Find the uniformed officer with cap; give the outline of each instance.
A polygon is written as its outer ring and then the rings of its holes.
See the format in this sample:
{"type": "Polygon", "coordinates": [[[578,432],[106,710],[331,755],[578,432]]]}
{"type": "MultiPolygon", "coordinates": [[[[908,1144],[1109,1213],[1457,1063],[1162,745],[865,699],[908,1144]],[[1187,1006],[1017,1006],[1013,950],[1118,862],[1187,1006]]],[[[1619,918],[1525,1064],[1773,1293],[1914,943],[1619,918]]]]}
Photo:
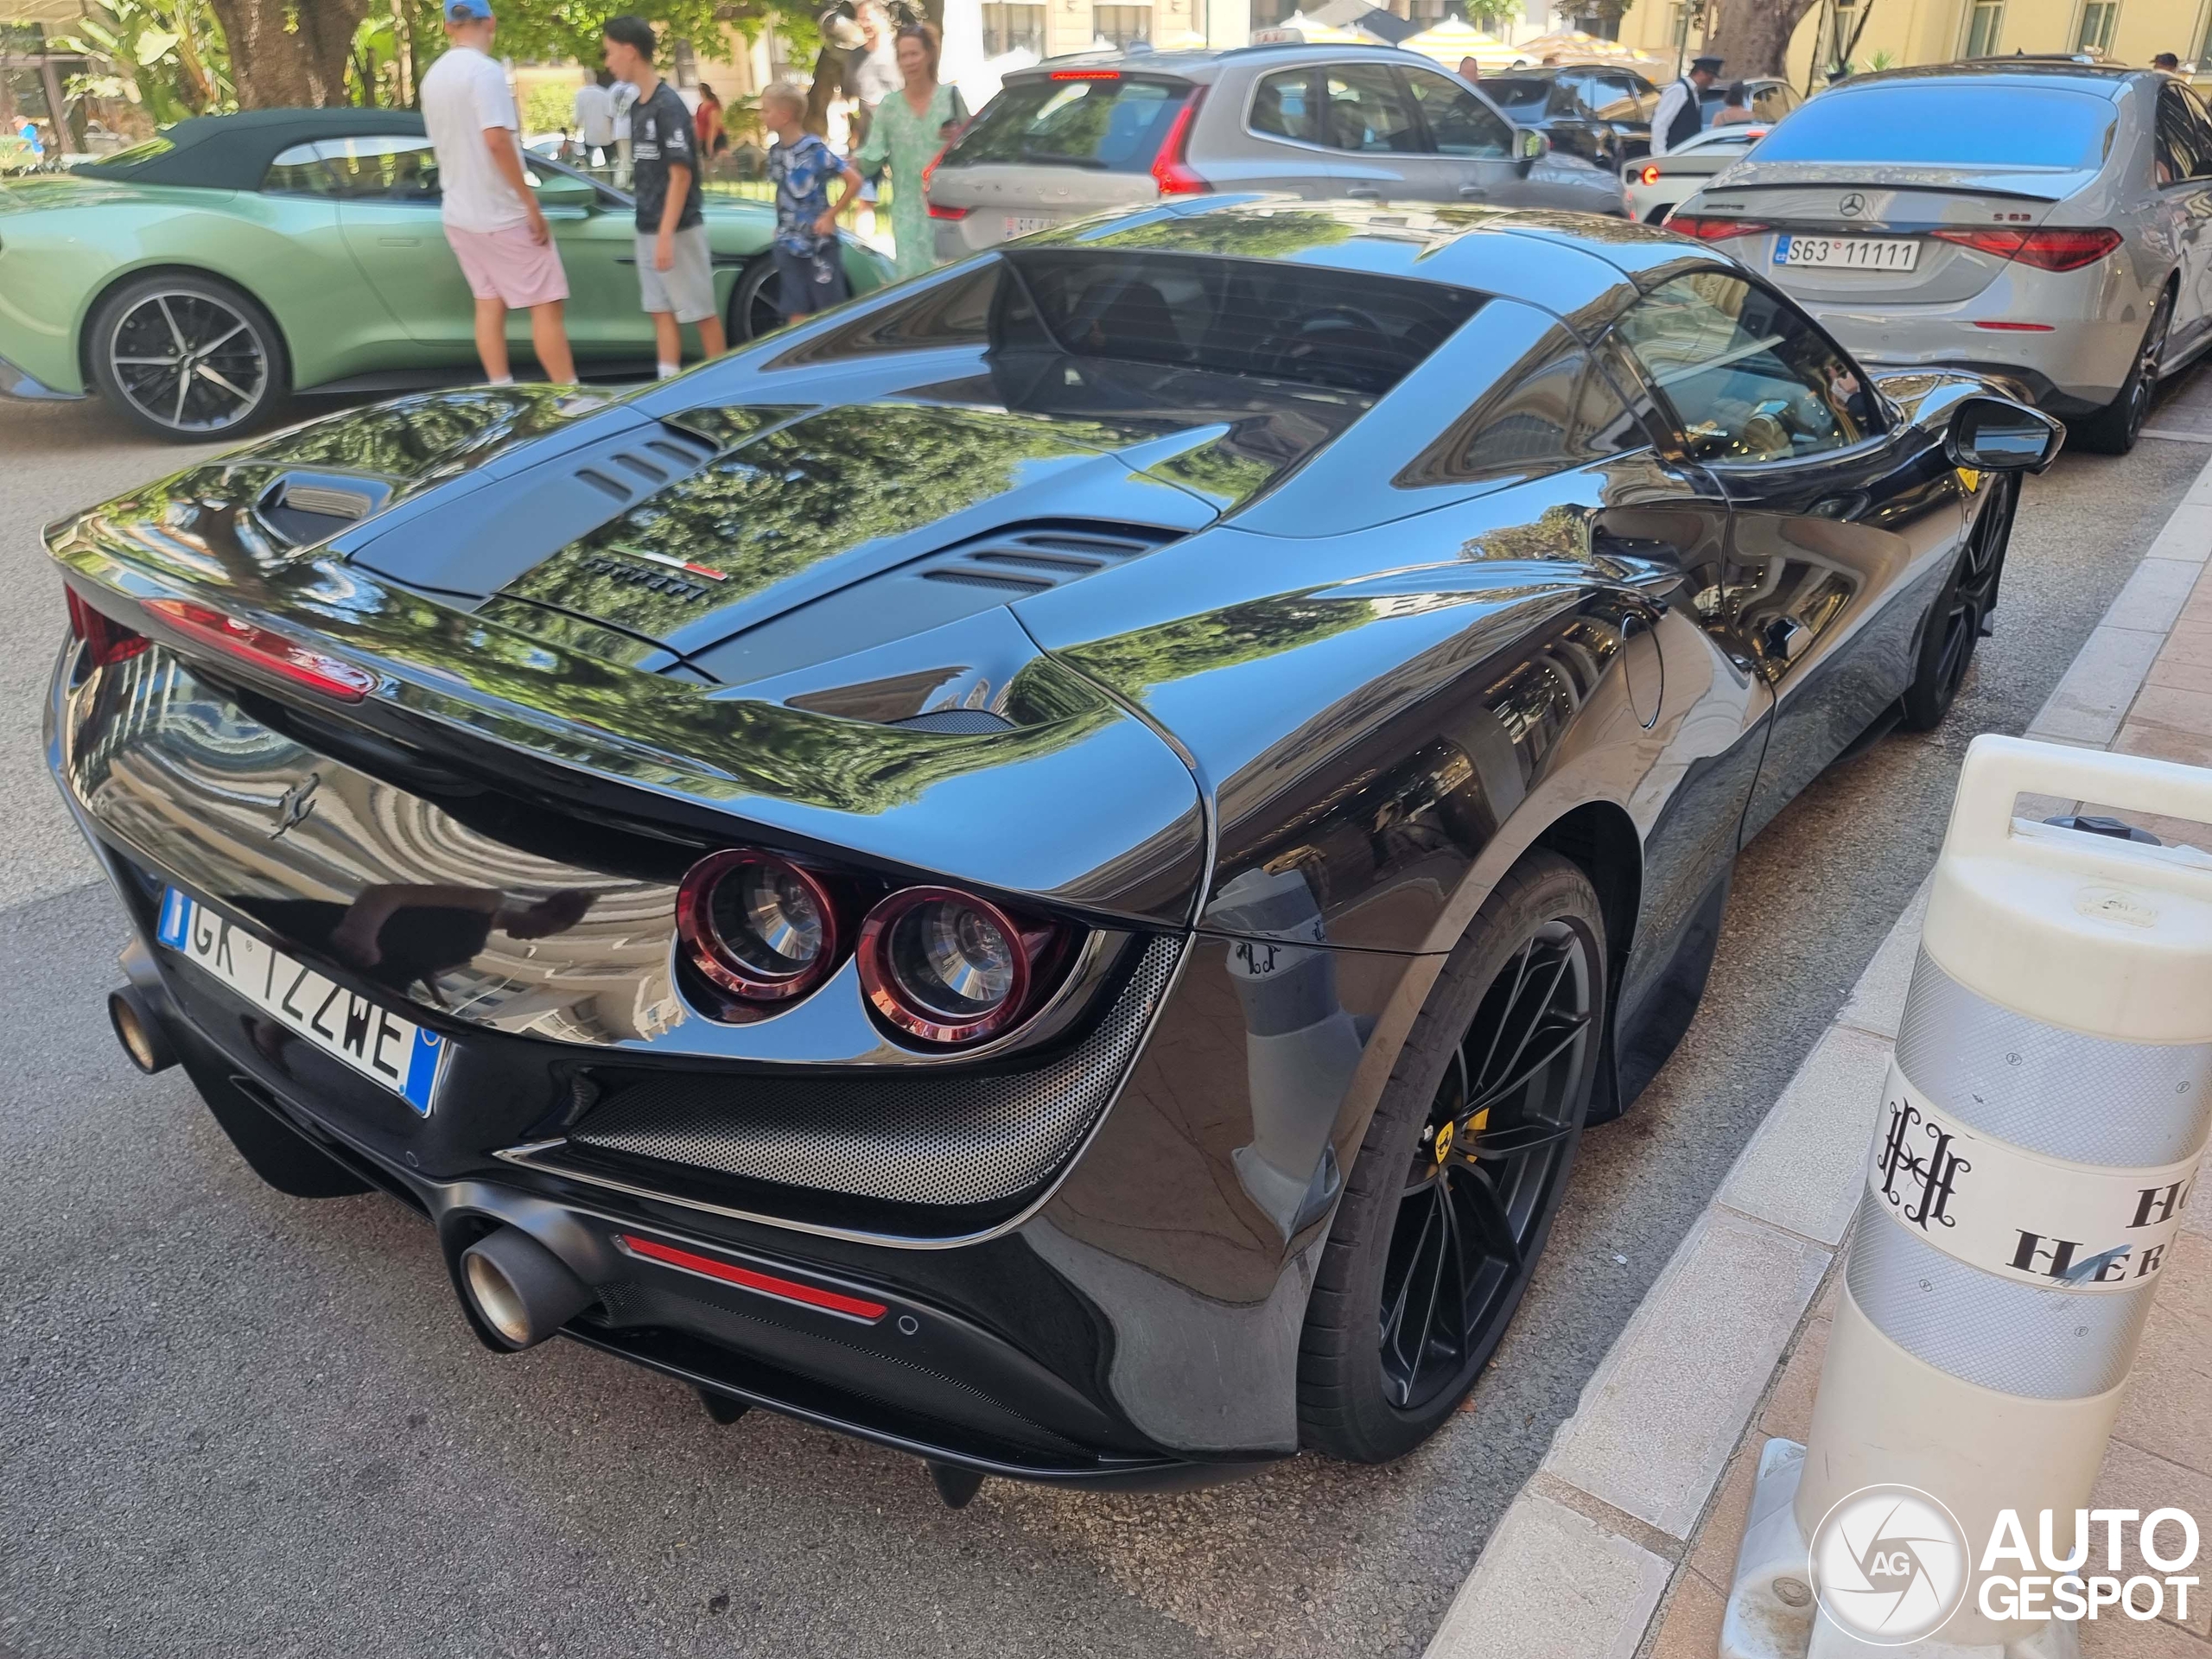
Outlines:
{"type": "Polygon", "coordinates": [[[1702,130],[1704,123],[1700,92],[1714,84],[1725,63],[1719,57],[1700,56],[1693,60],[1687,73],[1662,92],[1650,123],[1651,154],[1661,156],[1681,147],[1702,130]]]}

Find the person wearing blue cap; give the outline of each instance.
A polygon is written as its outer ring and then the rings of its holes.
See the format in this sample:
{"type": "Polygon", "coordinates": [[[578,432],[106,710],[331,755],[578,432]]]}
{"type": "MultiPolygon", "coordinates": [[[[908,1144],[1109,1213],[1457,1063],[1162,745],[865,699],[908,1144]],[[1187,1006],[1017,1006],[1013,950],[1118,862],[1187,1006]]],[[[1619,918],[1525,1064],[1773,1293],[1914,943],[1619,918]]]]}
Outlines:
{"type": "Polygon", "coordinates": [[[486,378],[494,385],[512,382],[505,327],[510,308],[530,310],[533,346],[539,365],[550,380],[565,383],[575,378],[562,315],[569,289],[559,255],[524,171],[519,147],[518,112],[505,73],[489,54],[496,24],[488,0],[445,0],[442,19],[450,46],[422,79],[420,101],[424,124],[437,157],[443,228],[475,299],[474,335],[486,378]]]}

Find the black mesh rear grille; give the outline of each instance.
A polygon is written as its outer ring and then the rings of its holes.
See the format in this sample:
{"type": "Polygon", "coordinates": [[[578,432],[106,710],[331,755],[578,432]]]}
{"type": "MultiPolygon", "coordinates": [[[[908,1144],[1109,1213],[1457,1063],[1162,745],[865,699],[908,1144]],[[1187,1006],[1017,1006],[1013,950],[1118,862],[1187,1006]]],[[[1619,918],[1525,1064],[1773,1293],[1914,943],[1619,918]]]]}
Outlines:
{"type": "Polygon", "coordinates": [[[600,1104],[569,1135],[573,1146],[692,1167],[736,1178],[909,1205],[967,1206],[1000,1203],[1039,1187],[1080,1143],[1122,1080],[1173,971],[1182,941],[1165,935],[1147,942],[1113,1006],[1090,1033],[1066,1052],[1028,1071],[984,1076],[906,1069],[888,1075],[809,1079],[672,1076],[637,1083],[600,1104]]]}

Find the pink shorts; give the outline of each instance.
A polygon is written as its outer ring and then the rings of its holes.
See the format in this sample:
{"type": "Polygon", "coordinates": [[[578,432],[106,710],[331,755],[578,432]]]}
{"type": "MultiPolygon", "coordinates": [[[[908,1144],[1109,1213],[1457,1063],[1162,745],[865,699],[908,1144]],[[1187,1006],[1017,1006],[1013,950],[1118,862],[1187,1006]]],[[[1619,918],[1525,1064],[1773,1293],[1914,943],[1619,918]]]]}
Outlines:
{"type": "Polygon", "coordinates": [[[530,226],[523,224],[488,232],[470,231],[447,225],[443,229],[474,296],[480,300],[497,299],[511,308],[526,308],[569,298],[569,288],[556,248],[550,239],[542,245],[533,240],[530,226]]]}

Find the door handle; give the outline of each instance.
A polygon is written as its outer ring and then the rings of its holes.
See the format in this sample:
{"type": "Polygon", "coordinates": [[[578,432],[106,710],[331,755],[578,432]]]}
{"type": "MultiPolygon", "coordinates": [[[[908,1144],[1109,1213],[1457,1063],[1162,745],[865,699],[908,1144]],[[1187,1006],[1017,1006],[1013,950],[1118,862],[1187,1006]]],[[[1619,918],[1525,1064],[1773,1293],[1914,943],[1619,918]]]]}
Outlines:
{"type": "Polygon", "coordinates": [[[1486,200],[1489,194],[1486,188],[1483,187],[1469,185],[1460,187],[1458,193],[1461,200],[1473,201],[1486,200]]]}
{"type": "Polygon", "coordinates": [[[377,245],[385,247],[416,247],[421,245],[421,238],[413,237],[378,237],[377,245]]]}
{"type": "Polygon", "coordinates": [[[1380,189],[1373,187],[1351,187],[1346,188],[1344,194],[1349,200],[1380,201],[1382,194],[1380,189]]]}

